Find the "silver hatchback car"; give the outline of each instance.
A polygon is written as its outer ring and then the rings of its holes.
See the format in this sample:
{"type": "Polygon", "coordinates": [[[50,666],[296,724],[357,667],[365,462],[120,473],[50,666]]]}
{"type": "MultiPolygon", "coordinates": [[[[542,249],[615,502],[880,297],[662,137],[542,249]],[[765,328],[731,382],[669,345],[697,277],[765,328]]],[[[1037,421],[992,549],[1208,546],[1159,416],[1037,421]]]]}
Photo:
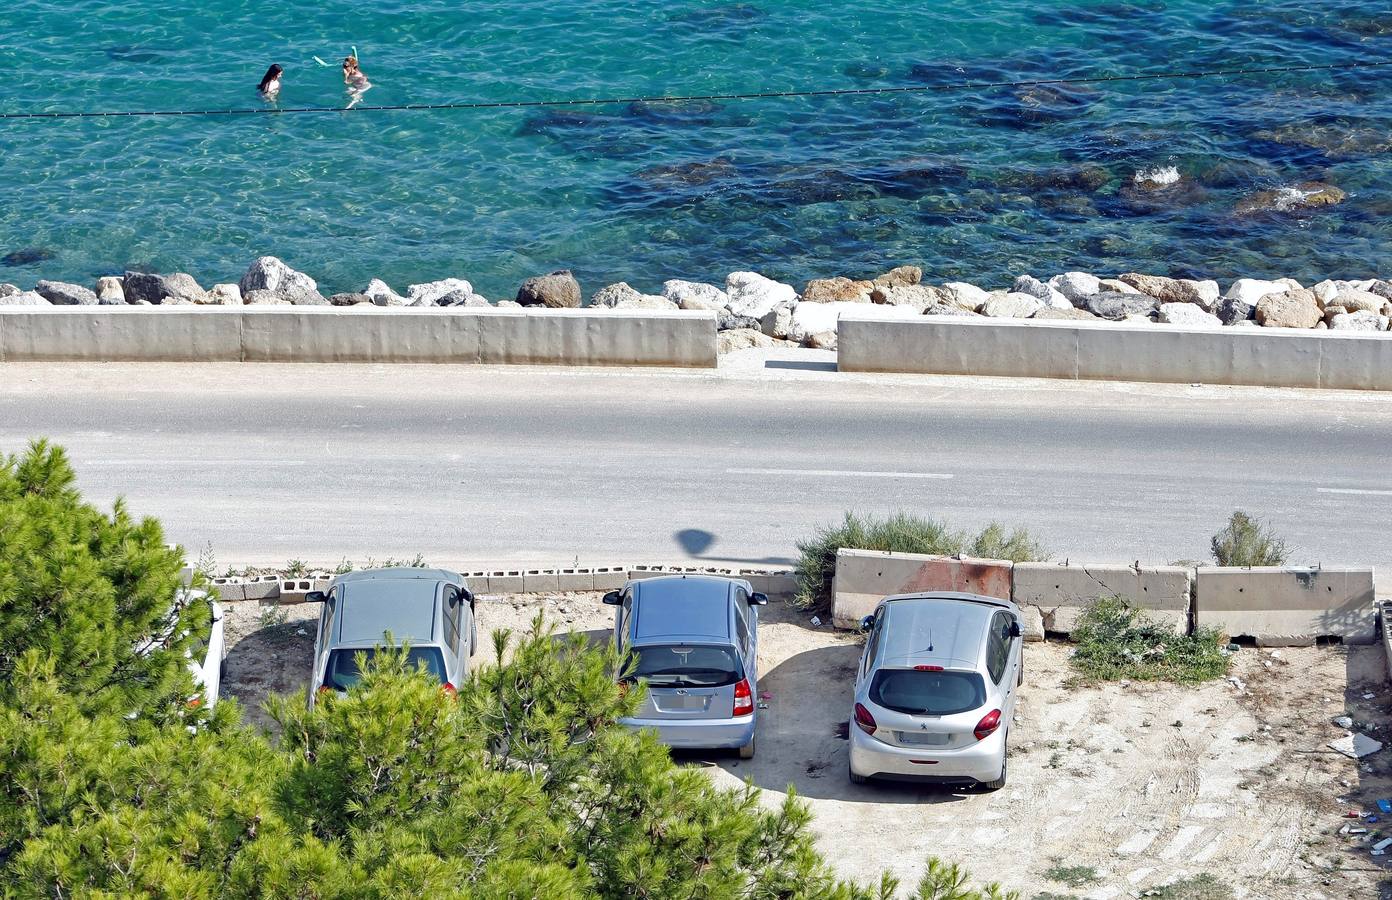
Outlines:
{"type": "Polygon", "coordinates": [[[361,652],[370,658],[388,636],[397,644],[409,644],[408,660],[438,678],[444,690],[452,691],[461,683],[476,645],[474,598],[461,574],[443,570],[401,567],[354,572],[334,577],[327,592],[312,592],[306,599],[323,603],[316,636],[308,704],[312,707],[317,694],[332,691],[345,692],[361,679],[357,659],[361,652]]]}
{"type": "Polygon", "coordinates": [[[616,606],[615,640],[618,650],[635,658],[631,678],[646,683],[647,695],[635,716],[621,721],[630,728],[654,728],[665,745],[685,749],[737,749],[742,759],[754,757],[756,726],[758,607],[767,604],[767,596],[752,590],[748,581],[704,576],[669,576],[629,582],[623,590],[605,594],[604,603],[616,606]]]}
{"type": "Polygon", "coordinates": [[[868,637],[857,673],[850,728],[849,780],[858,784],[874,779],[977,785],[993,791],[1006,784],[1008,735],[1023,674],[1019,608],[1009,601],[970,594],[945,592],[888,597],[861,624],[868,637]]]}

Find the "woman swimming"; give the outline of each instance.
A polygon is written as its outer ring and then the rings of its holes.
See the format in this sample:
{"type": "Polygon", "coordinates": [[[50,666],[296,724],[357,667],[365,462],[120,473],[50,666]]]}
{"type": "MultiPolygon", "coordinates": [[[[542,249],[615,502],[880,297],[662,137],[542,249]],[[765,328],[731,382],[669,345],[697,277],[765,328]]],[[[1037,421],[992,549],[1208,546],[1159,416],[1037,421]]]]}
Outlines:
{"type": "Polygon", "coordinates": [[[273,100],[277,97],[281,87],[281,77],[283,70],[279,64],[273,64],[268,69],[258,86],[258,90],[264,99],[273,100]]]}
{"type": "Polygon", "coordinates": [[[349,108],[355,105],[362,99],[362,95],[372,86],[360,68],[357,56],[350,56],[345,58],[342,65],[345,84],[350,98],[349,108]]]}

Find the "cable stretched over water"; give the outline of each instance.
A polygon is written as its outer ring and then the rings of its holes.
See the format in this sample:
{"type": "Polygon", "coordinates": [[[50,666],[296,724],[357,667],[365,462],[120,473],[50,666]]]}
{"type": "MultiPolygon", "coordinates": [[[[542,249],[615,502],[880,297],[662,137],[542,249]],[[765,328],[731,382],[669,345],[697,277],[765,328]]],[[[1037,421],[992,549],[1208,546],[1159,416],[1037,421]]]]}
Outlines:
{"type": "Polygon", "coordinates": [[[1333,64],[1158,72],[1141,74],[985,82],[969,81],[950,84],[703,94],[561,99],[490,101],[469,101],[423,104],[287,107],[255,107],[220,109],[45,112],[0,112],[0,120],[37,119],[147,118],[152,117],[278,115],[324,113],[404,112],[417,111],[518,109],[610,105],[640,103],[670,103],[901,94],[941,93],[1002,88],[1135,82],[1155,80],[1191,80],[1205,78],[1380,68],[1392,66],[1392,60],[1372,60],[1333,64]]]}

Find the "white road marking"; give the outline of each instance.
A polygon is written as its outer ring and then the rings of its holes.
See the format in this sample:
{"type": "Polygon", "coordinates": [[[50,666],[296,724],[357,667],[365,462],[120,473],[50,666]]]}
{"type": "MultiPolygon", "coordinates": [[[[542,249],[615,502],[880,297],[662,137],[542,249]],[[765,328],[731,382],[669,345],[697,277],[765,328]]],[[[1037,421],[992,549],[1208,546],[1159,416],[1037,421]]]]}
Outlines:
{"type": "Polygon", "coordinates": [[[307,465],[305,460],[283,460],[210,458],[196,459],[173,459],[158,457],[152,457],[148,459],[114,459],[96,460],[80,459],[78,468],[92,466],[139,466],[144,465],[205,466],[247,466],[270,467],[294,467],[307,465]]]}
{"type": "Polygon", "coordinates": [[[1357,495],[1392,496],[1392,490],[1376,489],[1331,488],[1325,488],[1321,487],[1316,489],[1319,493],[1357,495]]]}
{"type": "Polygon", "coordinates": [[[876,478],[927,479],[945,480],[953,478],[953,474],[935,473],[835,470],[752,468],[732,468],[725,470],[726,474],[739,475],[755,475],[819,477],[876,478]]]}

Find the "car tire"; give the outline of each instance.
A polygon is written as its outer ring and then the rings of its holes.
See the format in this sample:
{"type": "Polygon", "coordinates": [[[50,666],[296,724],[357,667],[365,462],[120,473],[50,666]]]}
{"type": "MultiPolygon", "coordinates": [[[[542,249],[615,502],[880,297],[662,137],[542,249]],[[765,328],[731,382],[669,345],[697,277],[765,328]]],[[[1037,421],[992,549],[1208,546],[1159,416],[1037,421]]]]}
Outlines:
{"type": "Polygon", "coordinates": [[[870,780],[868,776],[861,775],[855,772],[848,762],[848,776],[849,780],[852,784],[861,785],[868,784],[870,780]]]}
{"type": "Polygon", "coordinates": [[[754,758],[756,749],[756,739],[752,736],[750,741],[746,744],[738,748],[738,754],[740,759],[747,760],[754,758]]]}
{"type": "Polygon", "coordinates": [[[1006,785],[1008,773],[1008,746],[1003,753],[1002,766],[1000,775],[996,780],[980,783],[982,790],[986,792],[991,792],[998,791],[1006,785]]]}

